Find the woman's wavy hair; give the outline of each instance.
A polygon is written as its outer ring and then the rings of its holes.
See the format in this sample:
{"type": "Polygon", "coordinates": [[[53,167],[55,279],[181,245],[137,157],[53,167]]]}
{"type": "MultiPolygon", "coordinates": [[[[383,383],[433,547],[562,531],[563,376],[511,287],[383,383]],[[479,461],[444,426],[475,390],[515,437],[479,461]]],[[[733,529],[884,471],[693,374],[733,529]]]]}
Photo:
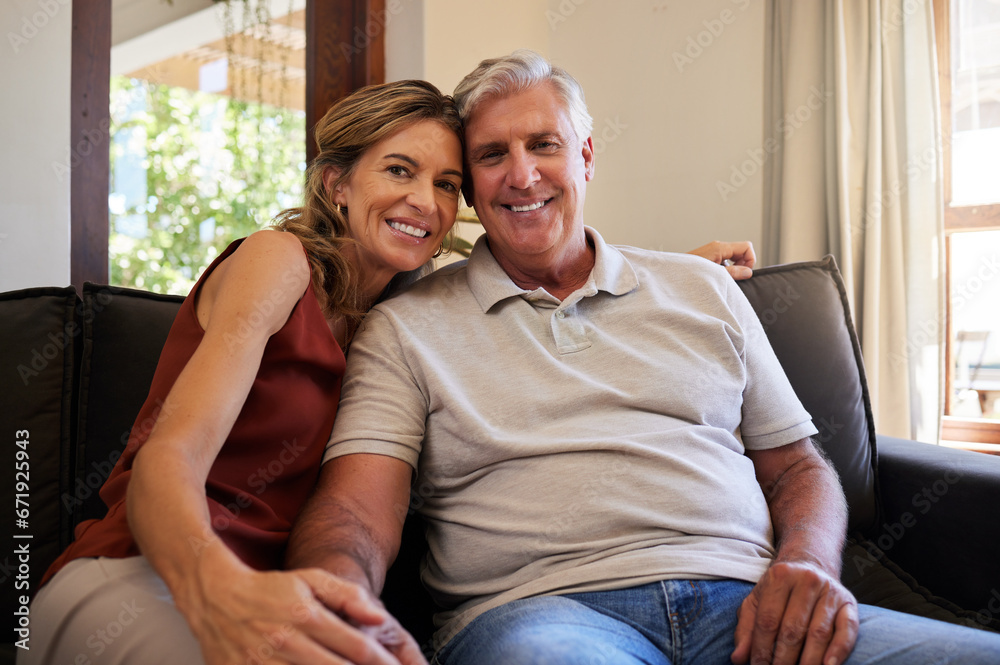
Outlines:
{"type": "Polygon", "coordinates": [[[326,188],[323,175],[330,167],[339,170],[340,175],[333,187],[351,177],[361,156],[374,145],[413,124],[425,120],[434,120],[455,133],[464,147],[462,124],[452,98],[443,94],[433,85],[425,81],[405,80],[361,88],[336,102],[317,124],[314,133],[319,152],[307,171],[303,207],[285,210],[276,217],[274,226],[297,236],[307,251],[314,288],[325,312],[344,315],[350,324],[359,322],[366,311],[360,299],[355,268],[344,258],[343,247],[355,241],[349,237],[346,209],[339,211],[333,201],[333,191],[326,188]]]}

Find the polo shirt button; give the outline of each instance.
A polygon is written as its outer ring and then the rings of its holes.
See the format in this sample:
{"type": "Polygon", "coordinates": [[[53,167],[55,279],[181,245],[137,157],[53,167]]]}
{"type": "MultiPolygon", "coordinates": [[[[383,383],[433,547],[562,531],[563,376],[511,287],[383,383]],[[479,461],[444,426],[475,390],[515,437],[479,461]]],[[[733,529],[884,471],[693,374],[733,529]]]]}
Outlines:
{"type": "Polygon", "coordinates": [[[556,317],[559,319],[561,319],[565,318],[565,314],[564,311],[560,311],[556,313],[556,317]]]}

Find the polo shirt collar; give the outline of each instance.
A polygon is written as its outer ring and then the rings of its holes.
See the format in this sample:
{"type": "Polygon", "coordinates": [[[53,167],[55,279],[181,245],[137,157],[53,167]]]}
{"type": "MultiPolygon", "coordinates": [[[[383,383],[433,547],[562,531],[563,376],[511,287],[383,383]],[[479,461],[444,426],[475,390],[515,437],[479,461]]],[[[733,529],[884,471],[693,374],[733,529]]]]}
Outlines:
{"type": "MultiPolygon", "coordinates": [[[[476,241],[467,264],[467,274],[470,289],[485,314],[496,304],[510,297],[523,297],[533,293],[516,285],[498,263],[490,251],[485,233],[476,241]]],[[[597,231],[590,227],[585,227],[585,233],[595,248],[595,265],[587,282],[580,290],[592,293],[603,291],[617,296],[632,292],[639,284],[635,271],[622,253],[614,247],[606,243],[597,231]]]]}

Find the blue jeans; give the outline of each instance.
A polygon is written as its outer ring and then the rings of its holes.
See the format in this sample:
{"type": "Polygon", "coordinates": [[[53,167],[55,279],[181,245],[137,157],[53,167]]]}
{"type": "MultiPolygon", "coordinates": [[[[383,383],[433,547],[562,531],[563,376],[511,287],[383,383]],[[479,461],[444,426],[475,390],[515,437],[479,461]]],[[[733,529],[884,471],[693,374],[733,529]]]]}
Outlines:
{"type": "MultiPolygon", "coordinates": [[[[521,599],[493,609],[477,617],[442,648],[435,657],[433,665],[729,665],[739,606],[754,585],[738,581],[669,580],[632,588],[521,599]]],[[[1000,635],[863,605],[859,607],[860,635],[847,665],[870,663],[901,665],[995,665],[1000,662],[1000,635]]]]}

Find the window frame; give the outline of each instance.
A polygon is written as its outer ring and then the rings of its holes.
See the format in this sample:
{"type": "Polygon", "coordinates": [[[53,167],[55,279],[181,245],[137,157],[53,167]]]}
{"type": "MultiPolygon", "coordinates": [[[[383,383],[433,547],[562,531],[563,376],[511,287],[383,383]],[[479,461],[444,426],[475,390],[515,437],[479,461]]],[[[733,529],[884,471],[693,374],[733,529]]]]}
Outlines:
{"type": "Polygon", "coordinates": [[[950,262],[951,234],[966,231],[1000,229],[1000,204],[976,205],[952,205],[951,144],[952,140],[951,11],[953,0],[933,0],[940,101],[943,169],[945,254],[946,270],[945,274],[947,310],[945,381],[946,389],[945,409],[942,421],[942,439],[973,444],[1000,444],[1000,422],[951,416],[952,404],[953,358],[952,340],[954,335],[951,305],[950,262]]]}

